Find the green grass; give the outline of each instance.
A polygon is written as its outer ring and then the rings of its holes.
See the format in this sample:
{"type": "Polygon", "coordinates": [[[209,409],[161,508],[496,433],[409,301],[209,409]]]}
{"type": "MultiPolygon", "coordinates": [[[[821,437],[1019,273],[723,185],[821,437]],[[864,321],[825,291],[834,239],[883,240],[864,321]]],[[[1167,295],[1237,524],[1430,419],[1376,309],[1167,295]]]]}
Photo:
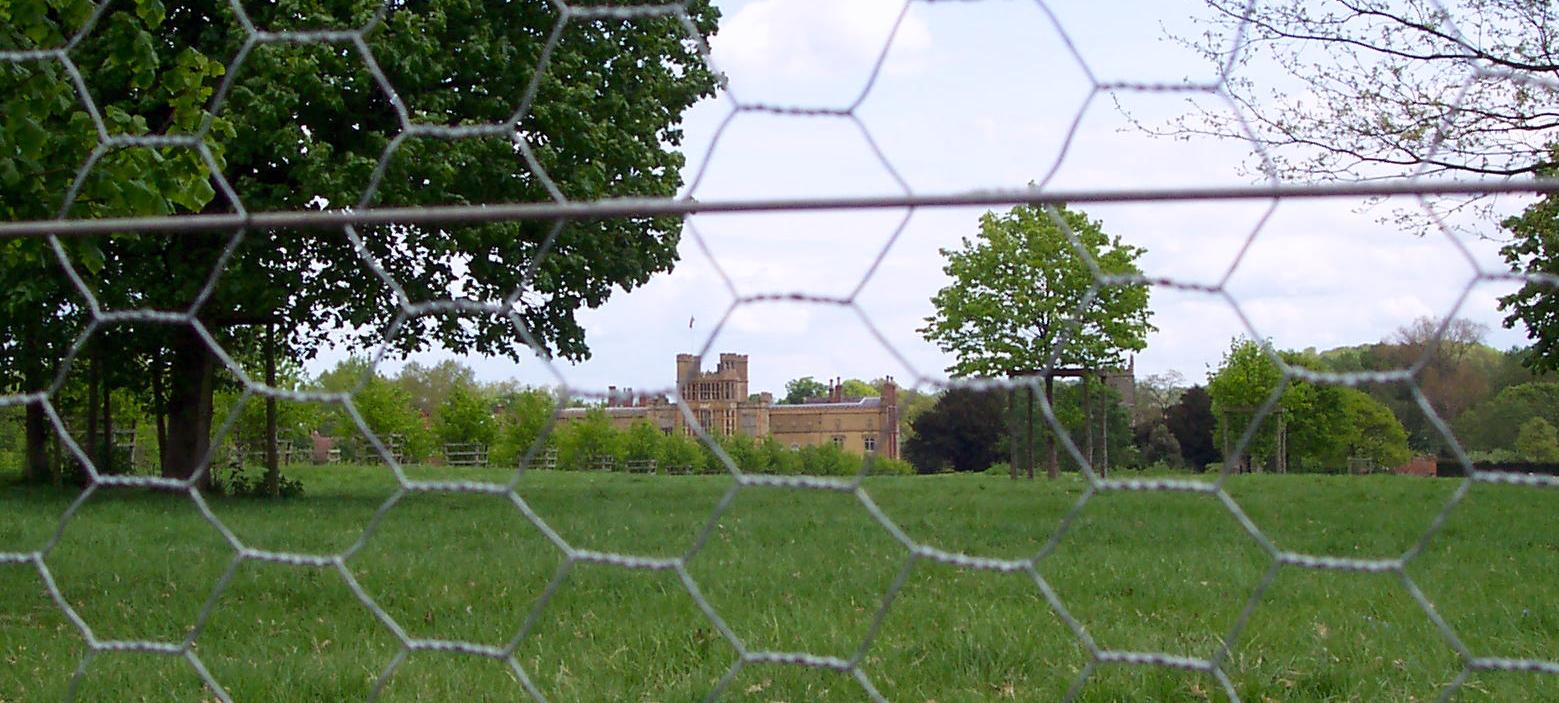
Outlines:
{"type": "MultiPolygon", "coordinates": [[[[347,565],[357,582],[409,636],[505,644],[537,613],[515,656],[537,687],[552,701],[701,701],[738,657],[673,573],[576,563],[541,610],[537,600],[564,567],[563,555],[510,501],[486,495],[415,494],[390,509],[347,565]]],[[[401,648],[389,627],[364,607],[335,569],[236,560],[233,552],[187,498],[122,489],[99,491],[70,522],[45,560],[64,597],[101,639],[183,640],[225,571],[233,569],[192,649],[237,701],[363,700],[401,648]]],[[[1102,648],[1213,656],[1273,563],[1217,500],[1185,493],[1109,493],[1092,498],[1038,569],[1102,648]]],[[[744,488],[686,566],[710,604],[748,647],[850,657],[869,631],[884,594],[909,563],[907,552],[850,495],[777,488],[744,488]]],[[[1460,671],[1459,658],[1396,577],[1283,568],[1261,598],[1224,667],[1244,701],[1433,701],[1460,671]]],[[[1060,699],[1087,662],[1086,653],[1027,574],[975,571],[922,560],[912,566],[864,661],[864,671],[885,697],[899,702],[1060,699]]],[[[1478,484],[1409,572],[1476,655],[1559,660],[1559,491],[1478,484]]],[[[1391,557],[1411,546],[1459,484],[1451,481],[1390,477],[1257,476],[1236,478],[1228,490],[1279,548],[1341,557],[1391,557]]],[[[665,557],[686,555],[732,482],[729,478],[532,473],[519,488],[527,504],[575,548],[665,557]]],[[[983,476],[870,477],[867,493],[911,538],[943,550],[1017,559],[1040,553],[1083,491],[1079,480],[1020,482],[983,476]]],[[[212,499],[212,509],[248,546],[306,553],[333,553],[354,545],[395,487],[382,467],[293,469],[308,495],[287,502],[212,499]]],[[[28,564],[0,564],[0,702],[61,700],[86,651],[82,635],[49,598],[38,571],[28,564]]],[[[524,695],[511,669],[491,659],[420,651],[405,658],[389,679],[381,701],[518,700],[524,695]]],[[[181,657],[102,652],[86,663],[77,699],[93,701],[209,700],[193,668],[181,657]]],[[[1210,677],[1167,669],[1105,664],[1088,678],[1082,701],[1198,701],[1224,698],[1210,677]]],[[[726,701],[861,700],[859,683],[839,673],[772,664],[746,666],[727,689],[726,701]]],[[[32,551],[49,540],[74,493],[6,484],[0,488],[0,551],[32,551]]],[[[1470,678],[1458,700],[1557,700],[1559,678],[1527,674],[1478,674],[1470,678]]],[[[417,476],[503,481],[503,472],[424,469],[417,476]]]]}

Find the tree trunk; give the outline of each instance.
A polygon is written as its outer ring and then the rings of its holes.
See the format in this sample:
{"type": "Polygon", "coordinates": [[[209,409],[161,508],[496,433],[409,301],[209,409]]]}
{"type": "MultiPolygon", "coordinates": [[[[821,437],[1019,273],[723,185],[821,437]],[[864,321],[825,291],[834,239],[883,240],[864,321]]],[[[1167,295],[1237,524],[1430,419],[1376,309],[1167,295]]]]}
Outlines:
{"type": "MultiPolygon", "coordinates": [[[[99,377],[101,372],[99,364],[99,356],[93,348],[89,356],[87,370],[88,395],[85,412],[86,428],[86,439],[85,444],[82,448],[88,460],[95,467],[101,464],[97,408],[98,404],[99,377]]],[[[82,467],[83,478],[89,478],[84,471],[86,467],[82,467]]]]}
{"type": "MultiPolygon", "coordinates": [[[[1050,480],[1055,480],[1059,478],[1058,454],[1057,440],[1054,430],[1049,433],[1048,450],[1048,460],[1047,475],[1050,480]]],[[[1047,403],[1054,409],[1053,376],[1047,374],[1045,381],[1045,398],[1047,403]]]]}
{"type": "Polygon", "coordinates": [[[1012,474],[1012,480],[1018,480],[1018,440],[1018,396],[1018,390],[1014,388],[1007,388],[1007,454],[1009,454],[1009,462],[1006,469],[1012,474]]]}
{"type": "Polygon", "coordinates": [[[163,372],[162,358],[160,352],[153,357],[151,380],[153,396],[156,430],[159,471],[165,471],[167,466],[167,442],[166,405],[163,384],[163,372]]]}
{"type": "MultiPolygon", "coordinates": [[[[48,418],[42,403],[28,403],[25,410],[25,447],[26,461],[24,469],[24,479],[30,482],[45,483],[50,482],[53,473],[48,448],[50,434],[48,418]]],[[[22,345],[23,350],[25,387],[26,392],[40,391],[46,384],[45,371],[39,339],[38,321],[30,318],[24,326],[22,345]]]]}
{"type": "Polygon", "coordinates": [[[1094,430],[1094,415],[1088,375],[1086,373],[1080,378],[1084,421],[1086,456],[1090,468],[1096,468],[1096,448],[1094,430]]]}
{"type": "Polygon", "coordinates": [[[1101,442],[1100,443],[1100,454],[1101,458],[1100,467],[1100,476],[1107,478],[1110,469],[1109,448],[1109,416],[1111,408],[1107,402],[1100,423],[1101,442]]]}
{"type": "Polygon", "coordinates": [[[28,403],[25,412],[26,462],[24,473],[25,480],[32,483],[50,483],[52,472],[49,459],[48,443],[50,434],[48,418],[41,403],[28,403]]]}
{"type": "Polygon", "coordinates": [[[1032,385],[1026,385],[1025,396],[1026,401],[1025,406],[1025,467],[1026,477],[1031,480],[1035,478],[1035,436],[1033,419],[1034,401],[1034,391],[1032,385]]]}
{"type": "Polygon", "coordinates": [[[112,387],[109,373],[103,358],[103,345],[98,345],[95,364],[99,367],[99,377],[101,388],[101,425],[104,439],[102,445],[101,457],[98,467],[101,474],[113,474],[115,461],[114,452],[116,444],[112,419],[112,406],[111,399],[112,387]]]}
{"type": "MultiPolygon", "coordinates": [[[[168,437],[162,474],[165,478],[186,479],[194,476],[209,452],[213,381],[215,360],[210,350],[193,330],[181,329],[172,336],[169,388],[168,437]]],[[[203,472],[197,485],[202,488],[210,487],[210,470],[203,472]]]]}

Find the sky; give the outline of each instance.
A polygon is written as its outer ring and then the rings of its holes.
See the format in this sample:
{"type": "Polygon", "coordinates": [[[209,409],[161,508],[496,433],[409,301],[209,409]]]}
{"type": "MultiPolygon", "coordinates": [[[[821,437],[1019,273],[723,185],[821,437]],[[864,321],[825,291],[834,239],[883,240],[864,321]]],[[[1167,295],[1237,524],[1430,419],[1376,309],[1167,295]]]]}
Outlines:
{"type": "MultiPolygon", "coordinates": [[[[1037,184],[1056,189],[1114,189],[1254,184],[1252,153],[1244,143],[1155,137],[1133,124],[1163,125],[1192,108],[1227,110],[1212,96],[1174,92],[1094,91],[1096,83],[1211,83],[1217,68],[1167,37],[1198,32],[1192,21],[1200,2],[1052,3],[1059,31],[1036,2],[914,3],[893,31],[903,3],[896,0],[750,0],[718,3],[724,16],[711,45],[716,66],[729,77],[729,91],[696,105],[684,118],[687,194],[703,200],[943,193],[1037,184]],[[734,103],[853,109],[851,117],[732,113],[734,103]],[[1066,48],[1070,40],[1088,70],[1066,48]]],[[[940,251],[976,234],[980,208],[690,216],[674,271],[579,314],[593,358],[579,364],[557,361],[555,369],[571,389],[598,393],[614,386],[656,391],[674,386],[674,355],[707,351],[706,369],[722,351],[749,354],[752,391],[777,391],[797,376],[941,380],[952,359],[919,336],[936,290],[948,284],[940,251]],[[732,306],[736,294],[851,298],[856,306],[789,300],[732,306]]],[[[1489,326],[1488,342],[1502,348],[1525,342],[1525,330],[1502,330],[1495,300],[1513,285],[1479,285],[1462,299],[1475,268],[1501,271],[1497,240],[1421,233],[1390,222],[1394,213],[1419,207],[1407,198],[1378,203],[1340,199],[1280,202],[1193,202],[1089,206],[1082,209],[1127,243],[1147,249],[1139,262],[1146,274],[1188,284],[1216,284],[1227,275],[1226,288],[1256,332],[1281,348],[1324,348],[1380,341],[1416,317],[1456,314],[1489,326]]],[[[1154,331],[1135,360],[1138,377],[1174,372],[1200,383],[1246,324],[1222,297],[1157,286],[1151,291],[1154,331]]],[[[539,363],[462,357],[482,378],[552,385],[558,379],[539,363]]],[[[1498,236],[1492,224],[1469,222],[1468,230],[1498,236]]],[[[431,350],[411,358],[429,362],[450,355],[431,350]]],[[[388,360],[382,369],[393,374],[401,360],[388,360]]],[[[312,366],[334,363],[328,354],[312,366]]]]}

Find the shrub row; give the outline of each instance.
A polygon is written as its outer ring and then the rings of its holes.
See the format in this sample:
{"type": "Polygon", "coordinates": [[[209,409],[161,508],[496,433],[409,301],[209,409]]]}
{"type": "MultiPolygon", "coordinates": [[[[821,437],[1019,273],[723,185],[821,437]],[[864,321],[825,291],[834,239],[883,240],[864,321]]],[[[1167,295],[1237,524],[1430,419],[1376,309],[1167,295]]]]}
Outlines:
{"type": "MultiPolygon", "coordinates": [[[[588,470],[608,464],[624,471],[630,462],[655,461],[660,470],[715,474],[725,472],[726,468],[711,444],[693,436],[669,435],[647,422],[639,422],[625,430],[616,430],[603,414],[592,413],[585,418],[558,426],[549,437],[548,445],[557,451],[557,468],[564,470],[588,470]]],[[[713,437],[713,441],[736,466],[746,472],[788,475],[851,476],[862,472],[864,458],[827,444],[789,449],[771,437],[759,439],[741,435],[713,437]]],[[[870,471],[874,474],[912,474],[911,465],[901,460],[873,456],[870,471]]]]}

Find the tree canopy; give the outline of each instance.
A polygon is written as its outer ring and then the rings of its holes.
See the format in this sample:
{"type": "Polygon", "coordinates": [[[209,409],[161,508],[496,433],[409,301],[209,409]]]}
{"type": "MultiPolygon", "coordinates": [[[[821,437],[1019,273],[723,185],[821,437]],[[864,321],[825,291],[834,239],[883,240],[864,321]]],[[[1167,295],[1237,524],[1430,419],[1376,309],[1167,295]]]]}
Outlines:
{"type": "MultiPolygon", "coordinates": [[[[192,147],[166,146],[112,148],[88,171],[68,214],[83,217],[229,212],[241,205],[226,195],[226,183],[248,211],[351,206],[515,202],[619,196],[667,197],[680,186],[680,115],[718,85],[676,16],[572,17],[544,64],[541,56],[558,19],[554,4],[546,1],[449,0],[388,6],[364,41],[388,83],[382,84],[353,45],[279,43],[254,45],[229,77],[227,68],[249,36],[225,0],[190,3],[111,5],[70,53],[109,134],[134,136],[195,135],[209,148],[217,175],[192,147]],[[396,142],[406,121],[419,124],[508,124],[496,134],[451,139],[408,135],[396,142]],[[222,102],[211,100],[224,80],[231,82],[222,102]]],[[[186,310],[232,244],[232,252],[197,316],[235,356],[258,338],[226,327],[236,319],[280,320],[286,355],[304,358],[328,341],[372,348],[397,312],[396,290],[371,272],[370,262],[389,275],[412,302],[458,296],[497,302],[507,298],[542,352],[579,360],[590,354],[575,314],[674,266],[680,225],[677,218],[623,218],[571,223],[540,256],[554,224],[525,221],[443,228],[388,225],[357,229],[362,248],[341,233],[257,231],[176,237],[148,234],[75,239],[64,244],[69,264],[105,309],[186,310]]],[[[57,60],[0,63],[0,218],[37,219],[56,215],[78,167],[99,141],[93,121],[57,60]]],[[[79,328],[86,301],[65,286],[58,262],[42,241],[0,241],[0,279],[30,283],[0,292],[3,361],[31,359],[1,381],[6,389],[36,390],[79,328]]],[[[215,358],[197,334],[177,327],[141,325],[114,342],[124,362],[142,367],[133,379],[167,375],[172,448],[165,475],[190,477],[209,439],[215,358]]],[[[498,316],[412,318],[388,344],[401,353],[436,344],[455,353],[528,354],[509,321],[498,316]]],[[[61,47],[93,14],[87,1],[11,0],[0,5],[0,50],[61,47]]],[[[361,26],[375,4],[305,2],[245,5],[255,27],[361,26]]],[[[718,12],[701,0],[688,7],[694,26],[707,36],[715,31],[718,12]]]]}
{"type": "Polygon", "coordinates": [[[956,359],[946,371],[956,377],[1013,375],[1040,372],[1055,353],[1060,366],[1108,367],[1123,364],[1125,353],[1145,349],[1147,333],[1153,331],[1147,285],[1102,285],[1091,300],[1087,298],[1096,281],[1088,260],[1095,262],[1102,274],[1117,276],[1141,274],[1135,262],[1145,251],[1104,233],[1100,222],[1062,206],[1051,212],[1030,206],[1018,206],[1004,214],[987,213],[981,217],[979,234],[973,239],[964,237],[960,248],[940,251],[947,260],[943,270],[953,280],[933,296],[934,313],[918,331],[956,359]]]}

